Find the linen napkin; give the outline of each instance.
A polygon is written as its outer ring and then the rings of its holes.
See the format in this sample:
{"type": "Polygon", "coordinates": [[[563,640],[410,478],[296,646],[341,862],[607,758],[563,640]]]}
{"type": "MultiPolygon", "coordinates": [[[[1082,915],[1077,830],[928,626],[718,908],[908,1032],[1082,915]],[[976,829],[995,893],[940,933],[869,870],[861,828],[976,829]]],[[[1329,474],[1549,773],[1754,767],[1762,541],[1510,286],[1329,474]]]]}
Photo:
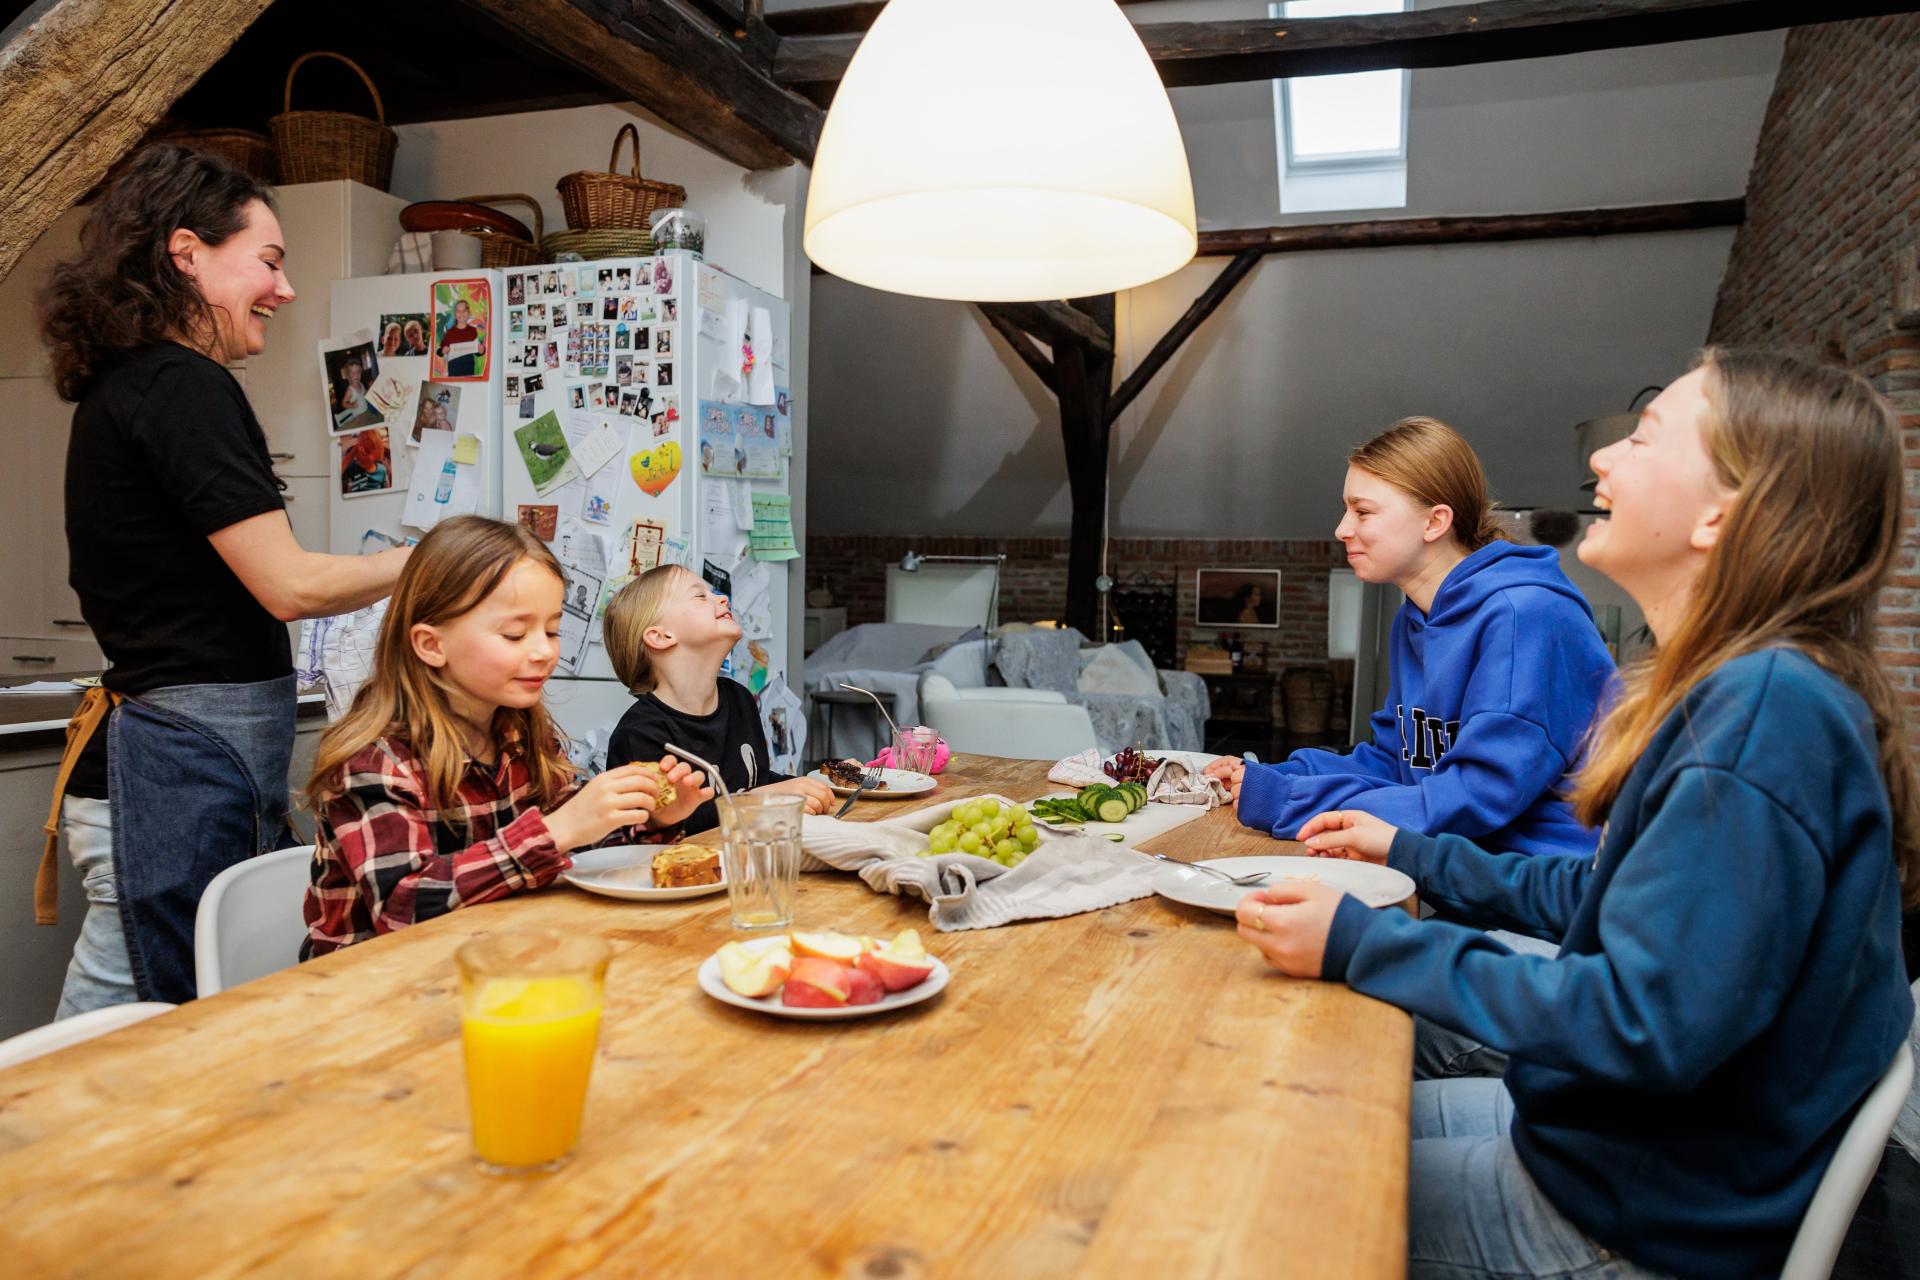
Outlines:
{"type": "Polygon", "coordinates": [[[1090,749],[1077,755],[1064,758],[1053,765],[1046,776],[1048,780],[1064,785],[1080,788],[1097,783],[1108,783],[1112,781],[1104,771],[1102,765],[1102,757],[1097,749],[1090,749]]]}
{"type": "Polygon", "coordinates": [[[1162,761],[1150,776],[1146,785],[1149,802],[1204,805],[1208,811],[1231,800],[1230,793],[1224,782],[1171,757],[1162,761]]]}
{"type": "Polygon", "coordinates": [[[1076,837],[1046,839],[1014,869],[964,852],[920,858],[915,851],[926,848],[926,835],[891,823],[847,822],[822,815],[806,817],[803,826],[803,870],[835,869],[857,872],[874,891],[918,896],[930,903],[929,920],[941,932],[993,927],[1024,919],[1056,918],[1100,909],[1150,895],[1158,863],[1103,839],[1076,837]]]}

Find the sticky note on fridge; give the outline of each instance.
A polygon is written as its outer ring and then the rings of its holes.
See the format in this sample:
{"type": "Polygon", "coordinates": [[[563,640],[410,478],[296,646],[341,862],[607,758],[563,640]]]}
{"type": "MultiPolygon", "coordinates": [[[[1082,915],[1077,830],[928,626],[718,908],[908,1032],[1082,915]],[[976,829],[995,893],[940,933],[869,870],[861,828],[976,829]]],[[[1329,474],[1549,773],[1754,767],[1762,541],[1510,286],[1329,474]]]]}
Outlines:
{"type": "Polygon", "coordinates": [[[480,457],[480,438],[476,435],[463,433],[457,435],[454,441],[451,456],[456,464],[470,465],[478,462],[480,457]]]}

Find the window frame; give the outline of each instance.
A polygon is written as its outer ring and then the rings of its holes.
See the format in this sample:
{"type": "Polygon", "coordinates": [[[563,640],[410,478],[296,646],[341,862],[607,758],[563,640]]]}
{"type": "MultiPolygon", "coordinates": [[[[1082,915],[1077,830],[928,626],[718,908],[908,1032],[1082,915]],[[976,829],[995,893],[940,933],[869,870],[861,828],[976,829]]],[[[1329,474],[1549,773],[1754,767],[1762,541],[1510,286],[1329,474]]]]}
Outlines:
{"type": "MultiPolygon", "coordinates": [[[[1294,106],[1290,88],[1297,77],[1277,78],[1273,81],[1276,113],[1279,123],[1279,157],[1282,180],[1290,173],[1303,176],[1385,172],[1403,169],[1407,166],[1411,75],[1408,69],[1399,67],[1400,111],[1399,145],[1393,150],[1342,153],[1301,157],[1296,154],[1293,137],[1294,106]]],[[[1287,0],[1270,0],[1268,7],[1271,17],[1277,20],[1288,19],[1287,0]]],[[[1399,0],[1399,12],[1409,12],[1410,0],[1399,0]]]]}

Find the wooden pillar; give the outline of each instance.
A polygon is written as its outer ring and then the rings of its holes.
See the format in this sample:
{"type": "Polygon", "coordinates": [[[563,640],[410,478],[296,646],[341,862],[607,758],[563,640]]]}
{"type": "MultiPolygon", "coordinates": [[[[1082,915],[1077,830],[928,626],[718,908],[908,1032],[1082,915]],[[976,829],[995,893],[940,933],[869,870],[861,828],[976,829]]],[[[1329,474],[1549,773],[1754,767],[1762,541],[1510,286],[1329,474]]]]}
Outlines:
{"type": "MultiPolygon", "coordinates": [[[[1096,642],[1105,638],[1096,632],[1100,598],[1094,583],[1100,572],[1106,520],[1110,419],[1107,406],[1111,395],[1114,355],[1110,341],[1104,351],[1087,343],[1060,341],[1054,347],[1054,369],[1072,505],[1065,621],[1096,642]]],[[[1115,297],[1110,294],[1073,301],[1074,308],[1086,314],[1109,336],[1115,331],[1115,297]]]]}

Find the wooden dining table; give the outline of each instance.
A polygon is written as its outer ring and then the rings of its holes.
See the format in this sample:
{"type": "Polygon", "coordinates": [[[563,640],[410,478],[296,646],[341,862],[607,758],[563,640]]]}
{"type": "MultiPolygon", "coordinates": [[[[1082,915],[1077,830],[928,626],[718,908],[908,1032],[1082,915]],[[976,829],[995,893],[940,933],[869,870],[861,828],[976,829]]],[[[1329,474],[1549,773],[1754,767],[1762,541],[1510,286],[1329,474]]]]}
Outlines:
{"type": "MultiPolygon", "coordinates": [[[[697,966],[731,936],[726,894],[669,902],[614,901],[562,885],[447,915],[237,987],[88,1043],[0,1072],[0,1268],[7,1276],[909,1277],[1214,1276],[1388,1277],[1404,1274],[1412,1024],[1405,1014],[1340,985],[1278,976],[1222,916],[1152,896],[1095,912],[968,932],[935,933],[923,901],[874,893],[854,874],[803,874],[795,923],[875,935],[915,926],[952,974],[939,996],[893,1013],[842,1022],[802,1022],[734,1008],[700,991],[697,966]],[[477,1172],[470,1145],[453,953],[469,937],[519,926],[604,937],[615,953],[582,1133],[573,1161],[553,1174],[511,1179],[477,1172]]],[[[956,756],[931,798],[863,801],[849,817],[878,820],[921,805],[987,792],[1022,800],[1051,791],[1044,763],[956,756]]],[[[1286,851],[1219,809],[1143,845],[1183,860],[1286,851]]]]}

